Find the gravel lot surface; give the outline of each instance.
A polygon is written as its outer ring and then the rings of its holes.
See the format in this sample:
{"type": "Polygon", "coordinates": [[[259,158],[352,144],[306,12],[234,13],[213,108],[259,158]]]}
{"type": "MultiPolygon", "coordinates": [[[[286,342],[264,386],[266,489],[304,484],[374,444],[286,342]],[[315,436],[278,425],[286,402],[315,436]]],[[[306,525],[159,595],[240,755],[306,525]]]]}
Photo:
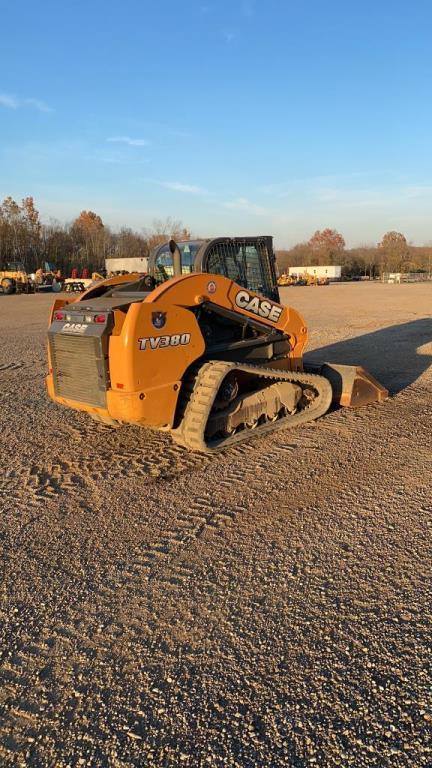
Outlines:
{"type": "Polygon", "coordinates": [[[312,358],[363,364],[392,391],[388,402],[357,410],[335,410],[312,425],[259,439],[212,458],[190,454],[171,444],[167,435],[131,427],[111,430],[47,400],[44,389],[46,321],[52,296],[0,296],[1,545],[2,550],[0,763],[5,766],[110,766],[177,766],[410,767],[432,766],[431,624],[432,444],[432,285],[342,285],[283,289],[282,300],[302,311],[311,330],[312,358]]]}

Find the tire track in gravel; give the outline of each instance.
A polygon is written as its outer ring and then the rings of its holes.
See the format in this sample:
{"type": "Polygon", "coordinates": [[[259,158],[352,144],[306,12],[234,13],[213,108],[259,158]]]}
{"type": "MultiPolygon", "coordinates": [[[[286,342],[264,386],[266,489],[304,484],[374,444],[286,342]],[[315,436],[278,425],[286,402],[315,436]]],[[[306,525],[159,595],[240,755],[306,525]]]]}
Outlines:
{"type": "Polygon", "coordinates": [[[23,360],[14,360],[7,362],[0,363],[0,373],[6,373],[18,371],[22,371],[29,368],[33,370],[36,366],[39,367],[47,368],[47,363],[45,359],[39,358],[30,360],[27,358],[23,360]]]}
{"type": "MultiPolygon", "coordinates": [[[[36,507],[47,500],[66,496],[80,496],[84,498],[101,484],[118,482],[124,479],[145,479],[151,482],[173,478],[177,475],[198,468],[204,467],[209,460],[202,456],[188,453],[174,444],[164,434],[147,431],[134,442],[136,435],[128,435],[129,430],[115,430],[97,425],[91,425],[82,429],[66,427],[73,440],[65,440],[64,446],[53,455],[47,445],[40,445],[40,461],[28,461],[25,455],[15,456],[13,468],[8,468],[9,459],[5,452],[1,462],[5,468],[0,478],[0,498],[6,507],[24,510],[27,506],[36,507]]],[[[9,434],[14,434],[11,427],[9,434]]]]}
{"type": "MultiPolygon", "coordinates": [[[[186,509],[173,504],[174,514],[157,527],[157,531],[150,542],[142,542],[125,564],[122,579],[123,585],[133,585],[139,589],[144,583],[156,581],[172,586],[186,583],[194,569],[182,562],[182,556],[203,537],[232,524],[249,510],[247,503],[217,501],[210,493],[204,493],[193,498],[188,504],[186,509]]],[[[72,428],[71,433],[76,440],[92,442],[103,434],[112,436],[110,447],[104,446],[104,454],[94,459],[79,459],[80,471],[87,472],[90,480],[97,483],[103,478],[108,481],[111,487],[122,480],[147,477],[152,480],[172,480],[175,476],[193,472],[203,473],[216,457],[190,453],[170,442],[169,436],[156,432],[145,431],[145,441],[146,459],[139,456],[139,448],[123,445],[120,453],[117,448],[123,434],[131,435],[131,428],[115,430],[92,423],[86,424],[83,429],[72,428]],[[107,466],[116,468],[110,470],[108,480],[106,476],[107,466]]],[[[223,489],[235,488],[238,496],[262,487],[262,473],[269,475],[281,455],[289,458],[296,450],[317,452],[318,446],[315,433],[308,435],[290,433],[291,443],[278,433],[269,446],[269,442],[254,441],[236,446],[229,451],[230,461],[224,468],[224,473],[218,484],[223,489]]]]}
{"type": "Polygon", "coordinates": [[[162,582],[168,586],[175,586],[185,584],[193,572],[193,567],[181,562],[180,557],[202,537],[234,522],[238,516],[247,512],[247,505],[235,503],[228,506],[220,504],[215,504],[210,494],[200,496],[196,496],[188,505],[187,511],[183,510],[178,510],[154,541],[139,547],[139,554],[134,555],[129,561],[124,574],[126,582],[142,583],[142,581],[155,581],[162,582]]]}
{"type": "Polygon", "coordinates": [[[78,445],[78,455],[76,459],[76,465],[80,472],[95,482],[105,481],[108,477],[117,480],[130,477],[167,480],[183,472],[204,466],[210,459],[206,457],[189,453],[172,442],[169,436],[161,432],[143,428],[126,426],[115,429],[88,421],[76,427],[69,424],[67,428],[73,442],[78,445]],[[89,448],[82,451],[82,445],[87,443],[89,448]]]}
{"type": "MultiPolygon", "coordinates": [[[[88,421],[78,427],[67,425],[72,440],[70,445],[66,443],[62,460],[47,463],[43,467],[34,463],[30,467],[6,472],[4,485],[0,487],[0,497],[21,509],[37,509],[47,501],[64,495],[85,498],[88,494],[96,491],[100,483],[109,483],[111,487],[123,479],[155,481],[168,480],[187,472],[204,470],[212,463],[212,457],[191,454],[171,442],[169,436],[147,430],[128,428],[116,430],[88,421]],[[71,452],[75,455],[73,460],[66,455],[71,452]]],[[[169,519],[167,526],[160,528],[154,540],[143,546],[124,571],[124,581],[140,582],[157,579],[173,585],[185,583],[191,574],[189,568],[180,562],[182,554],[203,536],[231,523],[249,510],[246,504],[220,504],[208,494],[193,498],[186,511],[181,510],[169,519]]],[[[287,431],[286,435],[277,434],[271,439],[240,444],[229,451],[230,459],[219,485],[225,489],[236,488],[237,491],[262,489],[262,477],[270,475],[282,456],[288,459],[295,452],[315,452],[320,450],[329,433],[343,440],[355,439],[357,433],[363,434],[365,414],[360,420],[355,412],[334,411],[314,425],[295,433],[287,431]]]]}
{"type": "Polygon", "coordinates": [[[13,361],[15,362],[5,363],[0,363],[0,372],[14,370],[18,370],[23,368],[28,367],[32,364],[31,363],[23,361],[13,361]]]}
{"type": "MultiPolygon", "coordinates": [[[[62,514],[58,509],[58,503],[61,498],[72,499],[75,510],[82,507],[90,489],[68,461],[51,463],[43,467],[39,464],[19,465],[15,462],[14,469],[6,468],[0,480],[0,505],[2,512],[0,529],[2,542],[1,551],[1,578],[5,589],[10,574],[21,567],[21,551],[26,547],[29,538],[44,536],[43,526],[52,516],[53,508],[57,507],[56,515],[62,514]]],[[[47,522],[47,531],[51,527],[47,522]]]]}
{"type": "Polygon", "coordinates": [[[5,470],[1,479],[0,488],[0,498],[5,509],[24,510],[28,507],[39,507],[50,499],[55,499],[63,495],[74,496],[85,490],[85,484],[79,472],[79,468],[73,463],[66,460],[42,465],[34,463],[5,470]]]}
{"type": "MultiPolygon", "coordinates": [[[[233,524],[250,510],[248,503],[233,502],[229,503],[217,501],[210,493],[204,493],[195,497],[188,504],[187,509],[176,510],[165,526],[160,528],[156,537],[153,541],[140,546],[139,552],[128,563],[124,573],[124,583],[134,583],[137,587],[144,582],[156,581],[163,582],[169,586],[185,584],[193,571],[193,567],[182,562],[182,556],[203,537],[210,535],[220,529],[233,524]]],[[[268,476],[277,461],[283,456],[289,457],[297,450],[317,452],[318,446],[315,435],[297,435],[295,441],[288,443],[279,434],[274,437],[278,440],[269,447],[268,440],[263,444],[255,441],[238,445],[229,450],[230,461],[224,468],[224,474],[217,484],[223,489],[235,489],[240,497],[248,492],[258,489],[262,490],[262,472],[268,476]],[[266,444],[265,453],[261,452],[266,444]]],[[[187,453],[183,448],[175,447],[172,449],[192,458],[192,466],[201,471],[211,464],[213,457],[187,453]]]]}
{"type": "MultiPolygon", "coordinates": [[[[127,563],[124,573],[124,584],[133,583],[138,586],[145,582],[154,581],[163,582],[168,586],[185,584],[193,571],[192,567],[181,561],[183,555],[203,537],[215,532],[221,528],[234,524],[238,518],[248,512],[248,504],[235,502],[229,504],[215,500],[211,493],[204,493],[195,497],[187,504],[187,509],[174,507],[174,514],[170,516],[166,524],[159,528],[153,540],[147,543],[141,543],[139,549],[127,563]]],[[[230,455],[234,454],[235,460],[229,462],[223,477],[218,483],[224,489],[235,488],[240,495],[250,487],[253,480],[257,481],[257,461],[252,461],[252,457],[260,456],[260,449],[254,444],[238,445],[229,451],[230,455]]],[[[171,451],[180,457],[180,468],[177,464],[177,470],[181,473],[194,469],[201,472],[211,465],[212,457],[187,453],[183,448],[173,445],[171,451]]],[[[258,461],[259,467],[264,466],[268,469],[281,453],[291,454],[299,445],[295,443],[277,445],[266,452],[266,456],[258,461]]]]}

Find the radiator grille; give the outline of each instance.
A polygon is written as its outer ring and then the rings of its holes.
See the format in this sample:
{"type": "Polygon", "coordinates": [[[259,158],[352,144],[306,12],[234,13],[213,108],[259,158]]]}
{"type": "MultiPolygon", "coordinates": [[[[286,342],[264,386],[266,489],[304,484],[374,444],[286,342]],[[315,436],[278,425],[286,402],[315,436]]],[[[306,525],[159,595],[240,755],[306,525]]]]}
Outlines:
{"type": "Polygon", "coordinates": [[[53,371],[55,393],[59,396],[75,400],[95,406],[106,406],[106,391],[108,384],[107,367],[103,347],[103,338],[94,336],[78,337],[59,333],[55,333],[50,336],[50,349],[53,371]]]}

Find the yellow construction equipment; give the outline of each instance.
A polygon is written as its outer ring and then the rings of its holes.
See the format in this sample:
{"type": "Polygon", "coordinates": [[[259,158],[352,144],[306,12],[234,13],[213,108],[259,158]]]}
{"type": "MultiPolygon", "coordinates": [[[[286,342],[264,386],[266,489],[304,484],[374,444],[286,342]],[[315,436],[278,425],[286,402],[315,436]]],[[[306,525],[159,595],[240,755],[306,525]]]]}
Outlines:
{"type": "Polygon", "coordinates": [[[294,282],[293,278],[289,275],[285,273],[281,274],[283,275],[280,275],[277,281],[278,286],[283,287],[291,286],[294,282]]]}
{"type": "Polygon", "coordinates": [[[16,293],[33,293],[35,289],[35,285],[32,279],[26,270],[25,266],[20,262],[10,262],[0,265],[0,284],[1,292],[8,295],[16,293]]]}
{"type": "Polygon", "coordinates": [[[301,424],[324,415],[334,400],[343,405],[360,405],[385,399],[387,391],[360,367],[325,365],[313,372],[303,367],[303,352],[308,338],[305,322],[296,310],[280,304],[271,237],[253,237],[166,243],[156,249],[150,260],[149,273],[132,280],[130,275],[118,276],[97,282],[76,299],[54,301],[49,328],[49,358],[48,393],[56,403],[88,413],[94,420],[111,425],[133,424],[171,432],[173,439],[191,451],[215,452],[257,435],[301,424]]]}

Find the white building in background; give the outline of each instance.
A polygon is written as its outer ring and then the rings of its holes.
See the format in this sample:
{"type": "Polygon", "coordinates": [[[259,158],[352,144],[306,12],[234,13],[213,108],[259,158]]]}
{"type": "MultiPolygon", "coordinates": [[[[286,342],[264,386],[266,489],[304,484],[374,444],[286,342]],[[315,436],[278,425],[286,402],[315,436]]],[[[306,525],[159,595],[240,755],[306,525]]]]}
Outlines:
{"type": "Polygon", "coordinates": [[[121,271],[144,273],[148,271],[148,261],[147,257],[114,257],[105,259],[105,266],[107,273],[121,271]]]}
{"type": "Polygon", "coordinates": [[[318,277],[327,277],[331,281],[336,281],[341,279],[341,265],[316,266],[305,266],[289,267],[289,275],[300,275],[307,274],[318,277]]]}

